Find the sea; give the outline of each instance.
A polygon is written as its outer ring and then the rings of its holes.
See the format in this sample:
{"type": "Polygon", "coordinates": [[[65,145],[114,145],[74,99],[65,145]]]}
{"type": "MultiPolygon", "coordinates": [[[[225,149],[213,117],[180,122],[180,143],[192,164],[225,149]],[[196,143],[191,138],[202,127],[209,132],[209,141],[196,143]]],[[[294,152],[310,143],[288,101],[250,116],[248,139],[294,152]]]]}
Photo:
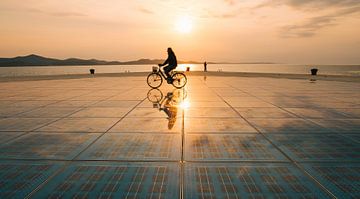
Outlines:
{"type": "MultiPolygon", "coordinates": [[[[313,68],[318,68],[318,74],[329,75],[356,76],[360,77],[360,65],[307,65],[285,64],[208,64],[207,67],[208,71],[236,72],[255,73],[265,73],[288,74],[310,74],[310,70],[313,68]]],[[[95,73],[114,73],[149,72],[152,70],[153,65],[98,65],[94,66],[35,66],[13,67],[0,67],[0,77],[36,76],[51,75],[83,74],[89,74],[89,69],[95,69],[95,73]]],[[[177,70],[184,71],[189,67],[191,71],[203,71],[203,64],[179,64],[177,70]]]]}

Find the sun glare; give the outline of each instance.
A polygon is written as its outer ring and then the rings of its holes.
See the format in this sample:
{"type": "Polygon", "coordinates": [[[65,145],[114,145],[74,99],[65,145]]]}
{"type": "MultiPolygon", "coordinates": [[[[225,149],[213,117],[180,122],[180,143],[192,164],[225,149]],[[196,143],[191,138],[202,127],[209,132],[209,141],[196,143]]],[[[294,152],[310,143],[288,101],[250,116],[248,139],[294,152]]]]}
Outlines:
{"type": "Polygon", "coordinates": [[[192,30],[192,20],[187,16],[183,16],[181,17],[180,17],[176,23],[176,30],[181,33],[190,33],[192,30]]]}

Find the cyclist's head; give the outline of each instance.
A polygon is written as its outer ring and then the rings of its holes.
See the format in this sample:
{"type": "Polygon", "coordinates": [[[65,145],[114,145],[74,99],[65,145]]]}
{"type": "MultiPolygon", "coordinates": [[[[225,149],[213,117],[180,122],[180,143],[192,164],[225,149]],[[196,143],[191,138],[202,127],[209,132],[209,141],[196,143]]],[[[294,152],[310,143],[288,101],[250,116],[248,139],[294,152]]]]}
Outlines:
{"type": "Polygon", "coordinates": [[[167,50],[168,53],[173,53],[172,47],[171,49],[170,46],[167,50]]]}

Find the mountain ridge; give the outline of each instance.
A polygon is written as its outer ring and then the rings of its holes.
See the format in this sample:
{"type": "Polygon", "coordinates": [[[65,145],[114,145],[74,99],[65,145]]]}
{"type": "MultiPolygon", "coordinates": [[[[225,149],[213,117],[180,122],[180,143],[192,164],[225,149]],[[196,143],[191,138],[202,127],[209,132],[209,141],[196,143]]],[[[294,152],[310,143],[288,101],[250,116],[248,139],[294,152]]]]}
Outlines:
{"type": "MultiPolygon", "coordinates": [[[[136,65],[157,64],[162,63],[166,60],[162,59],[150,59],[144,58],[136,60],[130,61],[109,61],[93,59],[87,59],[73,58],[61,59],[49,58],[34,54],[29,54],[31,55],[12,57],[14,58],[0,58],[0,67],[23,66],[60,66],[83,65],[136,65]]],[[[206,62],[209,64],[274,64],[269,62],[253,62],[241,63],[219,62],[206,62]]],[[[201,64],[204,62],[192,61],[178,61],[179,64],[201,64]]]]}

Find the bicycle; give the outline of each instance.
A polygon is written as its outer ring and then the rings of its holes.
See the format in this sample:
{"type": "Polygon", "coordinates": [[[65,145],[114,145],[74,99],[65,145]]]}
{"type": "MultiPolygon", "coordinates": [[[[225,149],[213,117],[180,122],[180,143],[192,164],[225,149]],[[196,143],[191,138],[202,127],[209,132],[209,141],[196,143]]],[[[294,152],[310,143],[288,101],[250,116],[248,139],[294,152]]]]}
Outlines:
{"type": "MultiPolygon", "coordinates": [[[[162,85],[163,81],[163,79],[167,79],[161,69],[155,66],[153,68],[153,72],[148,75],[147,78],[147,84],[152,88],[158,88],[162,85]]],[[[187,78],[185,74],[181,72],[177,71],[172,71],[171,74],[171,79],[172,77],[171,84],[176,88],[182,88],[186,85],[187,81],[187,78]]]]}

